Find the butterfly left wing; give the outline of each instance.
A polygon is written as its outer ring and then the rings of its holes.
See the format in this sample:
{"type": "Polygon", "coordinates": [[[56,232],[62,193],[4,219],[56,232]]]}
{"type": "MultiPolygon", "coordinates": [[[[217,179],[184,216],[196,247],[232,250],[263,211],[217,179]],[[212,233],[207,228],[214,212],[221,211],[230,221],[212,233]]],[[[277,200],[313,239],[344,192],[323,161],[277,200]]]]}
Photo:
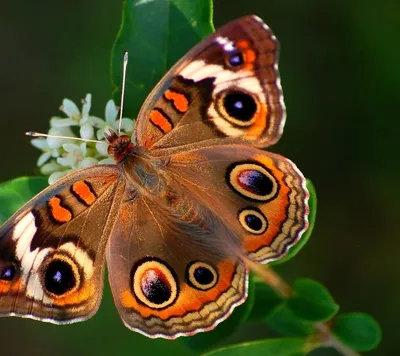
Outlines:
{"type": "Polygon", "coordinates": [[[114,300],[124,324],[131,329],[153,338],[159,337],[171,339],[181,336],[189,336],[201,331],[211,330],[221,321],[229,316],[234,307],[244,302],[247,295],[248,272],[245,264],[229,249],[221,244],[228,231],[210,212],[183,198],[177,199],[168,193],[168,204],[160,204],[159,199],[154,200],[143,197],[125,201],[121,207],[121,213],[110,240],[107,256],[108,275],[114,300]]]}
{"type": "Polygon", "coordinates": [[[56,323],[69,323],[87,319],[97,311],[102,296],[104,255],[105,247],[109,235],[118,212],[118,201],[125,186],[118,181],[118,169],[114,166],[100,165],[71,173],[40,193],[13,215],[0,229],[0,316],[16,315],[56,323]]]}
{"type": "Polygon", "coordinates": [[[256,16],[247,16],[231,22],[222,27],[215,33],[202,41],[184,56],[165,76],[148,97],[139,114],[136,126],[136,135],[139,145],[149,149],[158,149],[188,145],[213,140],[215,144],[223,143],[223,138],[260,147],[266,147],[278,141],[281,135],[285,121],[285,109],[277,64],[279,47],[278,41],[266,24],[256,16]]]}

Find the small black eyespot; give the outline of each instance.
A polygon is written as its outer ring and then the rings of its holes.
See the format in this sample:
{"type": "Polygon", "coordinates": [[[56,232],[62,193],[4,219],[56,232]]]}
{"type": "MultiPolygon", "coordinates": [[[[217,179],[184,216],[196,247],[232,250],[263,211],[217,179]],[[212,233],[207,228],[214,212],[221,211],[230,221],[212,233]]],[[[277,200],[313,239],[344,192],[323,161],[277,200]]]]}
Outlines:
{"type": "Polygon", "coordinates": [[[11,281],[13,280],[16,274],[16,269],[14,265],[12,264],[7,264],[9,265],[0,266],[0,280],[11,281]]]}
{"type": "Polygon", "coordinates": [[[232,54],[229,58],[229,64],[234,67],[238,66],[243,65],[244,61],[242,54],[239,52],[232,54]]]}
{"type": "Polygon", "coordinates": [[[48,264],[45,271],[44,279],[44,283],[45,287],[48,292],[59,296],[64,294],[75,287],[77,282],[74,273],[73,269],[71,265],[65,261],[57,259],[55,259],[48,264]]]}
{"type": "Polygon", "coordinates": [[[255,231],[260,231],[263,227],[263,223],[261,219],[257,216],[253,214],[249,214],[245,216],[245,222],[247,226],[251,229],[255,231]]]}
{"type": "Polygon", "coordinates": [[[257,109],[257,105],[255,101],[252,96],[243,92],[238,91],[234,91],[229,93],[224,96],[223,103],[225,109],[229,116],[233,117],[233,118],[244,122],[249,121],[252,119],[257,109]]]}
{"type": "Polygon", "coordinates": [[[197,267],[194,272],[193,275],[193,276],[198,283],[202,285],[208,285],[213,282],[214,278],[215,278],[211,270],[205,267],[197,267]]]}

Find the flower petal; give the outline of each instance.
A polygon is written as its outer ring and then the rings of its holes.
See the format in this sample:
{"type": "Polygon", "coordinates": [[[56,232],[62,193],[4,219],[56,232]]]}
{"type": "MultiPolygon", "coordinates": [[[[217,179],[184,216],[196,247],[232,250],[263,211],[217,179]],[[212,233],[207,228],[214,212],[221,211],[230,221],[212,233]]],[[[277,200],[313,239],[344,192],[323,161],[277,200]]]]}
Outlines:
{"type": "Polygon", "coordinates": [[[113,100],[109,100],[106,105],[105,112],[105,118],[108,123],[112,123],[112,122],[116,121],[118,113],[119,110],[117,108],[113,100]]]}
{"type": "Polygon", "coordinates": [[[53,128],[62,128],[72,126],[77,126],[78,124],[78,122],[70,118],[62,118],[54,117],[50,119],[50,126],[53,128]]]}
{"type": "Polygon", "coordinates": [[[94,135],[94,130],[93,126],[88,123],[86,123],[82,125],[80,129],[80,134],[81,138],[88,139],[93,139],[94,135]]]}
{"type": "Polygon", "coordinates": [[[60,110],[64,112],[69,118],[71,118],[75,119],[80,118],[81,114],[76,104],[69,99],[65,98],[62,103],[62,105],[60,108],[60,110]]]}
{"type": "Polygon", "coordinates": [[[103,141],[102,142],[96,143],[96,149],[98,153],[102,156],[106,157],[110,156],[108,154],[108,146],[107,142],[103,141]]]}
{"type": "Polygon", "coordinates": [[[49,177],[48,181],[50,185],[57,181],[60,178],[64,176],[70,172],[72,171],[70,170],[67,170],[63,171],[59,171],[52,173],[49,177]]]}
{"type": "Polygon", "coordinates": [[[40,172],[44,175],[49,175],[54,172],[62,169],[64,168],[60,165],[59,165],[54,159],[49,162],[45,164],[40,168],[40,172]]]}
{"type": "Polygon", "coordinates": [[[95,165],[98,163],[98,160],[92,157],[86,157],[85,159],[81,161],[78,165],[79,168],[84,168],[95,165]]]}
{"type": "Polygon", "coordinates": [[[41,150],[45,150],[48,149],[48,144],[46,139],[42,138],[36,138],[31,140],[31,144],[35,147],[41,150]]]}
{"type": "Polygon", "coordinates": [[[37,163],[38,168],[39,167],[43,165],[47,160],[48,162],[48,159],[50,159],[52,155],[51,152],[48,151],[43,153],[39,156],[37,163]]]}

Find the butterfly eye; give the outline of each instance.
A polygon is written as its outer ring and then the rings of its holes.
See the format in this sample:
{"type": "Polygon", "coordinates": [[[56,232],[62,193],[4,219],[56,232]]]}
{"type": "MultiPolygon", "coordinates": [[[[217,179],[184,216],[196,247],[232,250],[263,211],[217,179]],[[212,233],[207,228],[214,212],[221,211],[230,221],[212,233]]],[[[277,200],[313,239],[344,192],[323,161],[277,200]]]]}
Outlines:
{"type": "Polygon", "coordinates": [[[260,165],[255,163],[237,163],[228,168],[227,175],[227,179],[228,183],[233,189],[235,191],[247,198],[259,201],[267,201],[272,199],[277,195],[279,187],[277,180],[275,178],[267,169],[260,165]]]}
{"type": "Polygon", "coordinates": [[[187,269],[186,278],[189,284],[193,287],[197,289],[204,290],[208,290],[214,287],[217,283],[218,279],[218,275],[214,267],[206,263],[202,262],[192,262],[187,269]]]}
{"type": "Polygon", "coordinates": [[[228,90],[222,92],[219,96],[217,103],[217,109],[222,116],[227,120],[233,124],[238,126],[245,127],[252,125],[256,118],[256,114],[258,106],[256,101],[254,97],[250,94],[246,92],[239,90],[228,90]]]}
{"type": "Polygon", "coordinates": [[[49,293],[53,297],[59,297],[64,295],[69,292],[75,291],[79,288],[81,279],[78,267],[74,261],[69,256],[57,254],[46,259],[42,269],[42,282],[45,292],[49,293]]]}
{"type": "Polygon", "coordinates": [[[164,262],[153,259],[146,259],[138,262],[134,267],[131,274],[132,276],[133,294],[145,305],[154,309],[162,309],[174,303],[178,294],[178,287],[177,280],[172,271],[164,262]]]}
{"type": "Polygon", "coordinates": [[[243,209],[239,214],[238,218],[240,223],[244,229],[253,234],[259,235],[264,233],[267,229],[268,223],[264,215],[260,211],[253,209],[243,209]]]}

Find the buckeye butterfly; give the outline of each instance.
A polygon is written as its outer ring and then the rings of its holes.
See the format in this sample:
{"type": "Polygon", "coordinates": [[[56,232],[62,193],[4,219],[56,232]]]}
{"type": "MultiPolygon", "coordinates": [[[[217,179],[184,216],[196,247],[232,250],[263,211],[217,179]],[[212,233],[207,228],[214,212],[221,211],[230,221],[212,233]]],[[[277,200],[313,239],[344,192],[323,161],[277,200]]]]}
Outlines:
{"type": "Polygon", "coordinates": [[[277,142],[282,134],[285,121],[285,109],[278,70],[278,41],[266,24],[257,16],[247,16],[228,23],[189,51],[164,77],[147,98],[137,118],[133,143],[130,137],[111,131],[105,134],[109,153],[115,160],[114,165],[97,165],[70,173],[40,193],[13,215],[0,229],[0,315],[26,317],[59,324],[72,323],[90,318],[98,309],[102,295],[104,264],[106,258],[113,297],[121,318],[127,327],[150,337],[174,338],[212,329],[246,299],[248,279],[247,259],[262,263],[280,259],[307,229],[308,197],[304,176],[291,161],[279,155],[261,150],[277,142]]]}

